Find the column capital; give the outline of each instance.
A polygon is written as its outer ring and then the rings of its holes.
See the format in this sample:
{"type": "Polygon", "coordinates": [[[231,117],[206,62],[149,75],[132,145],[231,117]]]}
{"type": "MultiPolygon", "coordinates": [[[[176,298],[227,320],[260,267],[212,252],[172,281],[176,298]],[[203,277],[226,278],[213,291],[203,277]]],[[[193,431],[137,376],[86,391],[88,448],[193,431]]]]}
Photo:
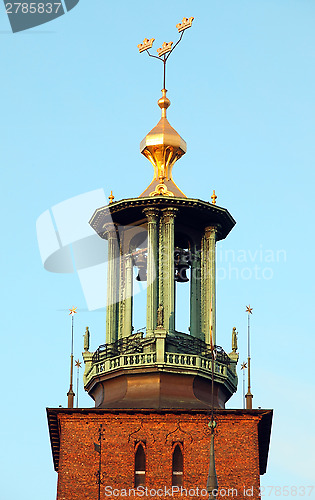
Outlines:
{"type": "Polygon", "coordinates": [[[125,261],[125,265],[127,266],[131,266],[133,265],[132,262],[133,258],[132,253],[126,253],[122,255],[122,260],[125,261]]]}
{"type": "Polygon", "coordinates": [[[212,238],[215,237],[218,231],[218,230],[217,226],[208,226],[206,227],[205,228],[205,235],[206,239],[212,238]]]}
{"type": "Polygon", "coordinates": [[[165,223],[172,223],[176,216],[179,211],[179,209],[175,207],[169,207],[161,210],[163,217],[165,223]]]}
{"type": "Polygon", "coordinates": [[[102,237],[109,240],[110,239],[115,239],[117,238],[116,225],[112,223],[105,223],[102,227],[102,237]]]}
{"type": "Polygon", "coordinates": [[[142,210],[147,219],[149,223],[155,223],[158,221],[159,211],[157,208],[153,207],[148,207],[142,210]]]}

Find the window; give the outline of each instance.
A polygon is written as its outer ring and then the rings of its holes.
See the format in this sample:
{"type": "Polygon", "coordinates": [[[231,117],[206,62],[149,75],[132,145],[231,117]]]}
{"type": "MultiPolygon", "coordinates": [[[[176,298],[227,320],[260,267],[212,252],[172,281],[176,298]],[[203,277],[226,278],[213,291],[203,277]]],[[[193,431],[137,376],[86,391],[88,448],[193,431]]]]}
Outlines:
{"type": "Polygon", "coordinates": [[[172,464],[172,485],[175,486],[182,486],[183,482],[183,455],[182,450],[179,444],[176,444],[176,445],[173,451],[172,464]]]}
{"type": "Polygon", "coordinates": [[[139,443],[136,447],[135,454],[135,487],[145,485],[146,463],[146,457],[143,443],[139,443]]]}

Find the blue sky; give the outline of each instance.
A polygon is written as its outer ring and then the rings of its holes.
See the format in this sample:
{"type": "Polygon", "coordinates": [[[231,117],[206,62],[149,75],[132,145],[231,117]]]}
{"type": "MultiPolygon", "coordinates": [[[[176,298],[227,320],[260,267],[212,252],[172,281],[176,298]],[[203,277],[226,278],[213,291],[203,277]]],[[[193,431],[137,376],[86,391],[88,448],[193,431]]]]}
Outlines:
{"type": "MultiPolygon", "coordinates": [[[[275,408],[268,468],[262,486],[310,486],[314,480],[312,453],[314,446],[314,380],[313,369],[314,336],[313,303],[314,294],[313,235],[315,95],[314,91],[315,63],[315,2],[308,0],[218,0],[191,2],[174,0],[167,4],[81,0],[72,11],[50,23],[16,35],[11,32],[4,6],[0,4],[1,77],[1,183],[2,243],[1,247],[2,361],[2,387],[1,438],[3,443],[1,500],[54,500],[57,476],[53,469],[44,408],[67,404],[70,339],[69,307],[77,306],[79,312],[75,318],[75,357],[81,356],[85,326],[90,325],[92,349],[105,341],[105,312],[88,310],[77,274],[48,273],[43,267],[37,243],[36,221],[44,211],[70,198],[103,188],[107,197],[112,189],[116,199],[139,196],[152,179],[152,165],[139,154],[139,142],[159,120],[158,100],[162,86],[161,64],[138,52],[137,45],[146,37],[156,37],[155,50],[165,41],[177,41],[176,25],[183,17],[195,16],[194,24],[170,59],[167,77],[168,96],[172,104],[167,114],[170,122],[188,143],[188,153],[174,166],[174,180],[189,197],[209,200],[214,188],[218,196],[217,203],[229,210],[238,223],[226,240],[218,244],[217,341],[229,352],[232,326],[238,326],[240,361],[246,359],[246,305],[252,304],[252,354],[254,407],[275,408]]],[[[241,373],[238,393],[229,402],[230,408],[242,407],[241,373]]],[[[83,393],[81,381],[80,406],[92,406],[92,401],[83,393]]]]}

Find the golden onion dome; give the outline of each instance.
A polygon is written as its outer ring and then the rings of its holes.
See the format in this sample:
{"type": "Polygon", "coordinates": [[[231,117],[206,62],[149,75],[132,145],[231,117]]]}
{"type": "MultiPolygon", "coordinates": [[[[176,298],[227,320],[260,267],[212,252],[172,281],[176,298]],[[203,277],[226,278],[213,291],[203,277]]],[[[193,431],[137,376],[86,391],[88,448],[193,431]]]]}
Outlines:
{"type": "Polygon", "coordinates": [[[152,181],[145,191],[139,197],[156,196],[162,195],[167,196],[186,197],[182,191],[177,186],[172,178],[172,169],[175,162],[185,154],[187,149],[186,143],[170,124],[166,117],[166,110],[170,105],[170,101],[166,95],[167,89],[162,89],[162,97],[158,100],[158,104],[161,109],[162,114],[159,122],[146,136],[140,143],[140,151],[152,164],[154,168],[154,176],[152,181]]]}

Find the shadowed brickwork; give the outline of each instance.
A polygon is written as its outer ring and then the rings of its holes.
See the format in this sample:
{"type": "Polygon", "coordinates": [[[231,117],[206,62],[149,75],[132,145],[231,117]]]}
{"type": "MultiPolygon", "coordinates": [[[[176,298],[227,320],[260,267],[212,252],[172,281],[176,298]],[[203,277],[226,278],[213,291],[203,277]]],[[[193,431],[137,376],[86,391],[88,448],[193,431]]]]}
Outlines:
{"type": "MultiPolygon", "coordinates": [[[[170,498],[170,494],[178,498],[208,498],[205,489],[208,474],[209,460],[210,433],[208,427],[209,415],[206,411],[136,410],[58,409],[47,409],[55,467],[58,472],[57,500],[98,500],[97,474],[99,463],[99,454],[94,447],[98,440],[100,423],[103,429],[102,440],[101,467],[102,486],[100,498],[136,498],[141,496],[127,491],[135,487],[135,454],[138,443],[142,443],[145,451],[145,486],[149,491],[141,491],[143,498],[170,498]],[[178,442],[183,450],[183,462],[182,491],[171,490],[173,477],[173,452],[178,442]],[[156,495],[150,493],[150,489],[159,490],[156,495]]],[[[217,426],[215,440],[215,452],[219,489],[226,498],[247,498],[258,499],[259,476],[265,472],[267,460],[272,414],[272,410],[219,410],[214,413],[217,426]],[[252,492],[244,496],[244,488],[247,490],[253,488],[252,492]]]]}

